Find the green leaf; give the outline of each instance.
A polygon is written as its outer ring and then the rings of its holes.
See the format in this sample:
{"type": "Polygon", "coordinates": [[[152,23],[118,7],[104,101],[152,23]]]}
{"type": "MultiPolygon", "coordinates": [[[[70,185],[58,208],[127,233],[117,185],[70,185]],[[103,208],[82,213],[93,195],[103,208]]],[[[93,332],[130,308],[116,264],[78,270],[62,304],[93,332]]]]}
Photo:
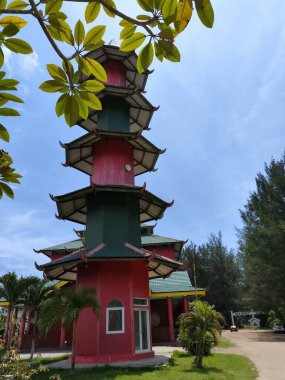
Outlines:
{"type": "Polygon", "coordinates": [[[175,28],[178,33],[180,33],[185,29],[189,22],[192,16],[192,7],[188,0],[180,0],[177,6],[177,8],[176,17],[174,22],[175,28]]]}
{"type": "Polygon", "coordinates": [[[69,126],[72,126],[77,123],[77,122],[79,118],[79,107],[75,97],[75,95],[68,95],[67,101],[66,101],[64,113],[66,122],[69,126]]]}
{"type": "MultiPolygon", "coordinates": [[[[6,73],[7,72],[1,71],[0,72],[0,80],[1,80],[5,77],[6,73]]],[[[1,49],[1,48],[0,47],[0,49],[1,49]]]]}
{"type": "Polygon", "coordinates": [[[174,19],[177,6],[177,0],[165,0],[165,1],[162,7],[162,13],[165,23],[169,25],[174,19]]]}
{"type": "Polygon", "coordinates": [[[7,48],[16,53],[25,54],[29,54],[33,52],[33,50],[31,46],[25,41],[20,39],[14,38],[7,38],[6,40],[5,38],[4,44],[7,48]]]}
{"type": "Polygon", "coordinates": [[[84,50],[90,51],[95,50],[99,48],[104,45],[104,41],[102,39],[100,40],[95,44],[91,42],[85,45],[84,46],[84,50]]]}
{"type": "Polygon", "coordinates": [[[19,28],[21,29],[22,28],[27,24],[27,21],[17,16],[7,16],[0,19],[0,25],[5,26],[9,25],[10,24],[14,24],[19,28]]]}
{"type": "Polygon", "coordinates": [[[200,20],[206,27],[211,28],[213,27],[214,21],[214,13],[213,8],[211,4],[210,0],[197,0],[195,1],[197,13],[200,20]]]}
{"type": "Polygon", "coordinates": [[[18,10],[22,10],[28,7],[26,6],[29,6],[29,3],[26,2],[21,0],[15,0],[8,4],[7,10],[8,9],[18,10]]]}
{"type": "Polygon", "coordinates": [[[63,40],[63,39],[58,29],[55,27],[51,25],[46,25],[46,27],[48,30],[48,31],[52,37],[58,41],[62,42],[63,40]]]}
{"type": "Polygon", "coordinates": [[[157,10],[161,10],[164,2],[164,0],[155,0],[153,1],[154,3],[154,8],[157,10]]]}
{"type": "Polygon", "coordinates": [[[13,109],[9,108],[0,108],[0,116],[20,116],[20,113],[17,111],[13,109]]]}
{"type": "Polygon", "coordinates": [[[8,37],[11,37],[15,35],[19,32],[20,29],[19,28],[16,24],[8,24],[7,27],[6,25],[2,31],[3,34],[8,37]]]}
{"type": "Polygon", "coordinates": [[[82,119],[86,120],[88,117],[88,105],[86,101],[82,98],[81,99],[80,93],[75,95],[76,96],[76,100],[78,104],[79,110],[79,115],[82,119]]]}
{"type": "Polygon", "coordinates": [[[58,65],[54,64],[48,64],[46,65],[49,73],[55,80],[62,82],[67,83],[67,77],[65,73],[58,65]]]}
{"type": "Polygon", "coordinates": [[[45,12],[46,14],[50,14],[58,12],[61,8],[63,3],[63,1],[59,0],[48,0],[47,4],[46,2],[45,12]]]}
{"type": "Polygon", "coordinates": [[[137,0],[138,3],[142,9],[149,12],[152,11],[153,7],[153,1],[151,0],[137,0]]]}
{"type": "Polygon", "coordinates": [[[154,53],[152,45],[150,41],[140,52],[138,56],[137,63],[137,68],[139,73],[143,73],[151,64],[153,60],[153,57],[154,53]]]}
{"type": "Polygon", "coordinates": [[[94,21],[96,19],[100,12],[101,4],[97,1],[93,1],[87,4],[85,11],[85,17],[86,23],[90,23],[94,21]]]}
{"type": "Polygon", "coordinates": [[[0,182],[0,186],[5,194],[12,199],[14,198],[14,194],[11,188],[6,184],[2,182],[0,182]]]}
{"type": "Polygon", "coordinates": [[[90,30],[89,30],[84,39],[84,46],[88,45],[90,43],[95,44],[99,42],[102,38],[105,32],[106,28],[106,26],[104,25],[99,25],[94,27],[90,30]]]}
{"type": "Polygon", "coordinates": [[[5,9],[7,4],[7,0],[0,0],[0,9],[5,9]]]}
{"type": "MultiPolygon", "coordinates": [[[[115,16],[115,14],[107,8],[105,7],[103,7],[104,10],[106,14],[110,17],[114,18],[115,16]]],[[[113,0],[105,0],[106,3],[113,8],[116,9],[116,5],[113,0]]]]}
{"type": "Polygon", "coordinates": [[[67,87],[64,83],[56,80],[49,80],[44,82],[38,87],[42,90],[42,91],[51,93],[56,92],[67,87]]]}
{"type": "Polygon", "coordinates": [[[180,53],[176,46],[172,43],[168,41],[159,40],[158,43],[160,49],[164,57],[170,61],[175,62],[179,62],[180,60],[180,53]]]}
{"type": "Polygon", "coordinates": [[[4,54],[2,49],[0,46],[0,69],[3,65],[4,61],[4,54]]]}
{"type": "Polygon", "coordinates": [[[120,35],[120,39],[125,39],[131,37],[131,36],[134,32],[135,34],[136,26],[132,24],[131,25],[124,27],[121,31],[120,35]]]}
{"type": "Polygon", "coordinates": [[[86,58],[87,63],[88,61],[90,71],[97,79],[103,82],[107,82],[107,75],[105,70],[101,64],[95,60],[90,58],[86,58]]]}
{"type": "Polygon", "coordinates": [[[81,20],[78,20],[75,26],[74,35],[75,42],[76,42],[78,46],[83,42],[85,35],[85,31],[83,23],[82,24],[81,20]]]}
{"type": "Polygon", "coordinates": [[[78,87],[78,89],[83,90],[94,92],[99,92],[103,90],[105,86],[100,82],[95,80],[88,80],[86,81],[81,83],[78,87]]]}
{"type": "Polygon", "coordinates": [[[86,101],[89,107],[95,110],[102,110],[102,105],[100,101],[96,95],[92,93],[88,92],[85,92],[81,91],[80,93],[80,97],[86,101]]]}
{"type": "Polygon", "coordinates": [[[134,25],[133,23],[124,19],[122,19],[119,23],[120,26],[125,27],[129,26],[134,25]]]}
{"type": "Polygon", "coordinates": [[[0,93],[0,99],[3,98],[1,99],[6,99],[8,101],[13,101],[19,103],[24,103],[23,100],[16,96],[9,93],[0,93]]]}
{"type": "Polygon", "coordinates": [[[169,27],[165,27],[167,28],[162,29],[160,33],[159,32],[159,37],[163,39],[172,39],[174,38],[174,34],[173,30],[169,27]]]}
{"type": "Polygon", "coordinates": [[[4,140],[5,142],[9,142],[10,138],[9,134],[6,128],[1,124],[0,125],[0,139],[4,140]]]}
{"type": "Polygon", "coordinates": [[[66,103],[68,98],[68,94],[62,94],[57,101],[55,108],[56,114],[59,117],[63,115],[64,114],[65,106],[66,103]]]}
{"type": "Polygon", "coordinates": [[[130,37],[122,41],[120,48],[121,51],[132,51],[136,49],[143,44],[144,41],[146,37],[146,35],[142,33],[138,32],[136,33],[135,33],[130,37]]]}

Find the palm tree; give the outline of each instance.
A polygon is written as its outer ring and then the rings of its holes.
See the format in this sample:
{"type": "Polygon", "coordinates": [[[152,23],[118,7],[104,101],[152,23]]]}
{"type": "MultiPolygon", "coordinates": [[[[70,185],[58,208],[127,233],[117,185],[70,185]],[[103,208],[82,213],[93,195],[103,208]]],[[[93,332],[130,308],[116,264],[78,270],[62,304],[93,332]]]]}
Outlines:
{"type": "Polygon", "coordinates": [[[0,298],[4,299],[8,304],[8,314],[7,319],[10,315],[10,318],[8,327],[8,331],[6,343],[6,347],[9,349],[11,345],[12,333],[15,322],[14,319],[14,312],[16,305],[21,304],[23,300],[23,294],[31,284],[35,283],[38,279],[37,277],[31,276],[25,278],[23,277],[18,277],[15,272],[8,272],[8,273],[0,277],[0,298]]]}
{"type": "Polygon", "coordinates": [[[38,279],[38,281],[29,286],[23,295],[23,302],[26,308],[26,311],[33,313],[33,320],[32,341],[30,359],[31,361],[33,358],[37,333],[37,329],[38,319],[42,308],[45,302],[49,296],[51,296],[54,290],[54,286],[50,286],[45,280],[38,279]]]}
{"type": "Polygon", "coordinates": [[[77,324],[78,318],[81,311],[86,308],[91,307],[98,318],[99,314],[100,306],[97,300],[97,293],[95,289],[91,288],[84,289],[79,289],[75,290],[71,289],[64,289],[56,290],[52,296],[45,302],[40,316],[39,323],[40,332],[46,335],[54,324],[61,319],[65,327],[72,325],[72,343],[71,368],[75,369],[75,358],[76,354],[75,349],[77,324]]]}
{"type": "Polygon", "coordinates": [[[213,338],[215,344],[217,343],[219,332],[221,329],[221,324],[224,320],[223,316],[214,309],[214,307],[205,302],[198,300],[194,300],[190,306],[190,312],[181,315],[179,321],[179,329],[178,342],[188,351],[190,351],[194,344],[195,350],[195,356],[194,365],[198,368],[202,368],[202,366],[205,346],[209,332],[213,338]]]}

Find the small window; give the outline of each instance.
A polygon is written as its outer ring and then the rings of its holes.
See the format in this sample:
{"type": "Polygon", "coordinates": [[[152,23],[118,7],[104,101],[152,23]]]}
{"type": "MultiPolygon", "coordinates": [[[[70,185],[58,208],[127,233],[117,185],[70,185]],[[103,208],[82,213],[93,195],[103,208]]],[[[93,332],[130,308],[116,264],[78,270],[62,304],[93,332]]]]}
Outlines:
{"type": "Polygon", "coordinates": [[[148,299],[144,298],[134,298],[134,305],[137,306],[148,306],[148,299]]]}
{"type": "Polygon", "coordinates": [[[124,333],[124,307],[122,303],[118,300],[112,300],[108,305],[106,312],[106,333],[110,334],[123,333],[124,333]]]}

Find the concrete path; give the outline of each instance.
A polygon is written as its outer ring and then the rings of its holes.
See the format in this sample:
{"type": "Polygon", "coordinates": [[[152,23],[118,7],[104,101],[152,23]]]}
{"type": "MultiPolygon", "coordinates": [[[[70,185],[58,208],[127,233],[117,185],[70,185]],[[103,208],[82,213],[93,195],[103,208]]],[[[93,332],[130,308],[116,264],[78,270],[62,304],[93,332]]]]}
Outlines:
{"type": "Polygon", "coordinates": [[[281,334],[274,334],[273,332],[266,330],[239,330],[239,332],[234,332],[224,331],[222,336],[235,344],[235,346],[227,349],[215,349],[214,352],[226,353],[230,353],[247,356],[251,360],[254,362],[259,372],[259,380],[285,380],[285,335],[281,334]]]}

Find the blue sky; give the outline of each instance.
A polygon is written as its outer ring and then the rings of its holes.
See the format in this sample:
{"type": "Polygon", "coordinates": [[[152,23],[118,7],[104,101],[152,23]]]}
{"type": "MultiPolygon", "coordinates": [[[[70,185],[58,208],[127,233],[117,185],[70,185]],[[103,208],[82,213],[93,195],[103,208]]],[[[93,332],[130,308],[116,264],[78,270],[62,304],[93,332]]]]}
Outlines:
{"type": "MultiPolygon", "coordinates": [[[[149,77],[146,95],[154,105],[161,105],[152,120],[150,132],[146,132],[145,136],[161,148],[168,148],[157,164],[158,172],[137,177],[136,184],[147,182],[147,188],[165,200],[176,199],[173,207],[167,210],[163,219],[157,222],[156,232],[162,235],[191,240],[198,244],[206,241],[210,233],[222,232],[225,244],[230,248],[236,248],[235,226],[240,227],[239,208],[243,207],[250,191],[254,189],[254,177],[272,157],[279,158],[284,150],[285,82],[284,68],[285,64],[285,3],[275,0],[268,2],[241,0],[224,1],[212,0],[216,16],[214,29],[210,30],[202,26],[195,14],[187,30],[176,42],[181,51],[182,58],[180,64],[155,62],[152,66],[155,70],[149,77]]],[[[81,226],[55,219],[56,208],[48,193],[59,195],[88,185],[88,177],[73,169],[60,166],[64,159],[64,152],[57,141],[68,142],[85,133],[82,129],[76,126],[71,129],[55,116],[54,110],[55,96],[37,91],[39,84],[48,78],[45,64],[58,62],[51,48],[45,40],[39,28],[31,21],[22,35],[30,42],[35,50],[32,56],[9,55],[7,69],[12,76],[20,80],[19,93],[26,105],[19,107],[22,117],[3,120],[11,134],[11,144],[2,146],[14,156],[15,167],[24,175],[21,185],[15,188],[15,200],[3,198],[0,204],[0,274],[13,270],[20,274],[37,274],[33,262],[46,262],[45,258],[34,253],[32,249],[37,249],[74,239],[73,227],[81,226]]],[[[109,22],[105,41],[118,40],[118,27],[114,26],[113,20],[102,18],[99,23],[109,22]]],[[[67,11],[73,24],[80,17],[81,7],[68,4],[67,11]]],[[[125,3],[120,0],[117,7],[125,3]]]]}

